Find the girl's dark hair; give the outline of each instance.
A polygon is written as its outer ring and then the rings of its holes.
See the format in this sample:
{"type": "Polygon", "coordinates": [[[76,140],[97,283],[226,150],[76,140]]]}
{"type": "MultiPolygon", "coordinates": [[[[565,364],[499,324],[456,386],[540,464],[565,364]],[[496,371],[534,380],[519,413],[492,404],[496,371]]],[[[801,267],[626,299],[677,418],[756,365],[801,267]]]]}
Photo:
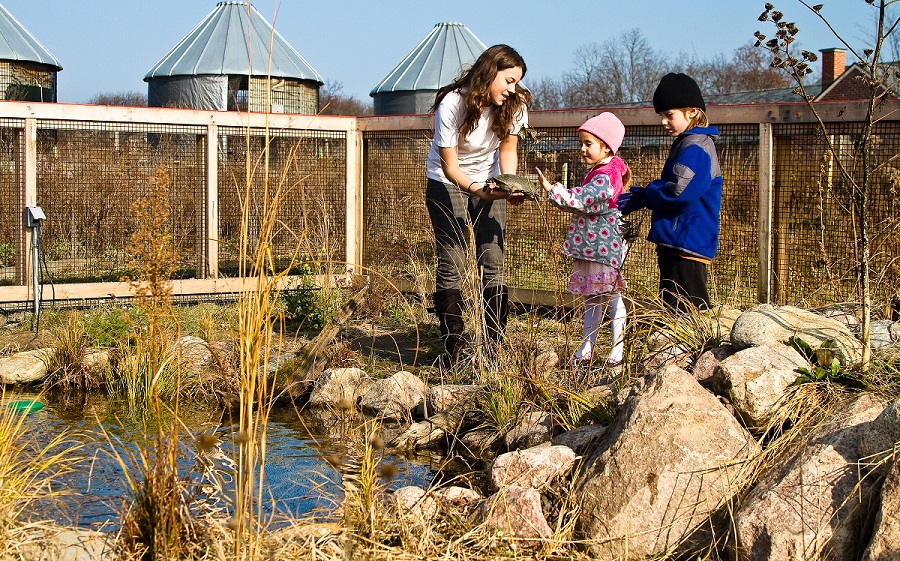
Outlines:
{"type": "MultiPolygon", "coordinates": [[[[464,118],[459,131],[464,137],[473,132],[483,111],[492,104],[490,97],[490,88],[498,72],[510,68],[521,67],[523,78],[527,70],[524,60],[514,48],[501,44],[490,47],[481,54],[472,66],[451,83],[438,90],[431,112],[435,111],[440,103],[448,93],[459,90],[466,110],[464,118]]],[[[518,82],[515,86],[515,96],[507,98],[501,106],[495,108],[490,126],[492,131],[502,140],[508,136],[516,119],[531,102],[533,95],[518,82]]]]}

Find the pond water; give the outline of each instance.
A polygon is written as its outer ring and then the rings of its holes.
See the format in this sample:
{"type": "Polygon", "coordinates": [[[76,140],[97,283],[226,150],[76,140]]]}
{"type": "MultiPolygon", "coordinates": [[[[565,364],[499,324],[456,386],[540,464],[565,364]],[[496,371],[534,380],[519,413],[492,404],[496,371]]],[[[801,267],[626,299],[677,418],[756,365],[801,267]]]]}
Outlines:
{"type": "MultiPolygon", "coordinates": [[[[122,511],[131,499],[122,465],[116,457],[116,451],[131,474],[138,473],[138,447],[145,449],[155,437],[155,430],[120,406],[102,397],[88,395],[83,402],[72,405],[52,401],[45,396],[39,398],[46,406],[27,415],[24,423],[37,443],[46,443],[54,435],[65,433],[67,447],[79,446],[73,453],[81,459],[76,470],[62,475],[56,480],[54,490],[65,491],[61,499],[49,501],[41,514],[62,523],[107,530],[116,529],[122,511]]],[[[351,437],[354,421],[331,418],[321,412],[300,412],[290,406],[275,406],[267,426],[265,475],[263,487],[266,500],[264,515],[273,522],[330,511],[342,499],[341,468],[344,460],[353,458],[358,440],[351,437]]],[[[216,436],[217,444],[200,454],[195,439],[182,435],[182,454],[179,460],[179,475],[214,489],[205,502],[208,507],[228,511],[233,488],[232,458],[236,428],[227,411],[194,407],[178,412],[186,429],[195,437],[204,433],[216,436]]],[[[396,466],[396,474],[382,483],[392,489],[408,485],[428,486],[437,473],[440,457],[406,458],[385,454],[381,463],[396,466]]],[[[37,394],[6,394],[3,401],[38,399],[37,394]]]]}

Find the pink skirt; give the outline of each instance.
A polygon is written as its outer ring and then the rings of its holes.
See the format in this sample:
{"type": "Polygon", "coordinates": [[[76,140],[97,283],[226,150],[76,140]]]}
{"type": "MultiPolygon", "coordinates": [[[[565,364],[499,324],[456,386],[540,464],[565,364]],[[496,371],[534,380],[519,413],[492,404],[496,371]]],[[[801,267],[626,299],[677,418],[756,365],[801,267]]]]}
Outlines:
{"type": "Polygon", "coordinates": [[[607,293],[619,291],[627,287],[626,283],[619,270],[608,265],[595,262],[576,259],[573,265],[573,269],[567,289],[570,293],[586,295],[607,293]]]}

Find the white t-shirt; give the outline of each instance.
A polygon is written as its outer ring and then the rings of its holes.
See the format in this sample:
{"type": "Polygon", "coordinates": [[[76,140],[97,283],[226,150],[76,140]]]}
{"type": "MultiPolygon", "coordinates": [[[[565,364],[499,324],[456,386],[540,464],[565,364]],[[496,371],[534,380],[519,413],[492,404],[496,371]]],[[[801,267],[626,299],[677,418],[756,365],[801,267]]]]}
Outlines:
{"type": "MultiPolygon", "coordinates": [[[[476,128],[465,138],[460,137],[460,129],[465,113],[462,97],[457,91],[447,93],[435,111],[435,133],[427,159],[427,177],[447,183],[451,183],[445,176],[442,169],[438,149],[456,146],[458,151],[458,158],[460,169],[475,181],[481,182],[499,174],[499,152],[500,140],[490,128],[490,122],[495,106],[492,104],[484,110],[478,121],[476,128]]],[[[522,126],[527,124],[527,108],[523,110],[514,123],[511,133],[517,134],[522,126]]]]}

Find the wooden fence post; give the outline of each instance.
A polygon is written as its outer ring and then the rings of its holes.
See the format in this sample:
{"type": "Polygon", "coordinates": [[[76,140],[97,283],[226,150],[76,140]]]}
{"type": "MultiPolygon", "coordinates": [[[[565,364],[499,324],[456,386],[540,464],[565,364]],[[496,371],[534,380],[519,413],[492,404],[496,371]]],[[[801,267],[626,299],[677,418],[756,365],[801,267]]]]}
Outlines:
{"type": "Polygon", "coordinates": [[[200,264],[198,271],[198,278],[211,278],[215,279],[219,277],[218,255],[219,243],[218,183],[218,150],[219,138],[216,124],[207,124],[206,168],[205,215],[203,236],[204,240],[204,250],[201,260],[205,262],[200,264]]]}
{"type": "Polygon", "coordinates": [[[772,259],[772,233],[774,190],[774,182],[773,167],[774,161],[773,128],[770,123],[760,123],[759,128],[759,156],[758,235],[758,264],[757,283],[758,299],[759,303],[771,303],[772,259]]]}
{"type": "Polygon", "coordinates": [[[346,134],[346,173],[347,177],[346,194],[346,257],[348,274],[359,274],[362,267],[363,239],[363,133],[358,127],[358,123],[354,121],[354,125],[346,134]]]}
{"type": "Polygon", "coordinates": [[[786,190],[790,185],[792,141],[790,137],[783,136],[774,138],[774,176],[772,205],[773,211],[772,225],[771,230],[773,234],[773,275],[775,286],[773,291],[778,305],[785,305],[787,298],[789,267],[787,252],[789,217],[789,204],[786,198],[786,190]]]}
{"type": "Polygon", "coordinates": [[[23,175],[24,188],[18,211],[18,221],[21,233],[20,246],[23,250],[17,262],[16,271],[16,283],[29,286],[31,290],[35,290],[32,279],[34,274],[33,263],[31,257],[31,231],[24,226],[24,207],[37,205],[37,119],[28,117],[24,121],[24,171],[23,175]]]}

